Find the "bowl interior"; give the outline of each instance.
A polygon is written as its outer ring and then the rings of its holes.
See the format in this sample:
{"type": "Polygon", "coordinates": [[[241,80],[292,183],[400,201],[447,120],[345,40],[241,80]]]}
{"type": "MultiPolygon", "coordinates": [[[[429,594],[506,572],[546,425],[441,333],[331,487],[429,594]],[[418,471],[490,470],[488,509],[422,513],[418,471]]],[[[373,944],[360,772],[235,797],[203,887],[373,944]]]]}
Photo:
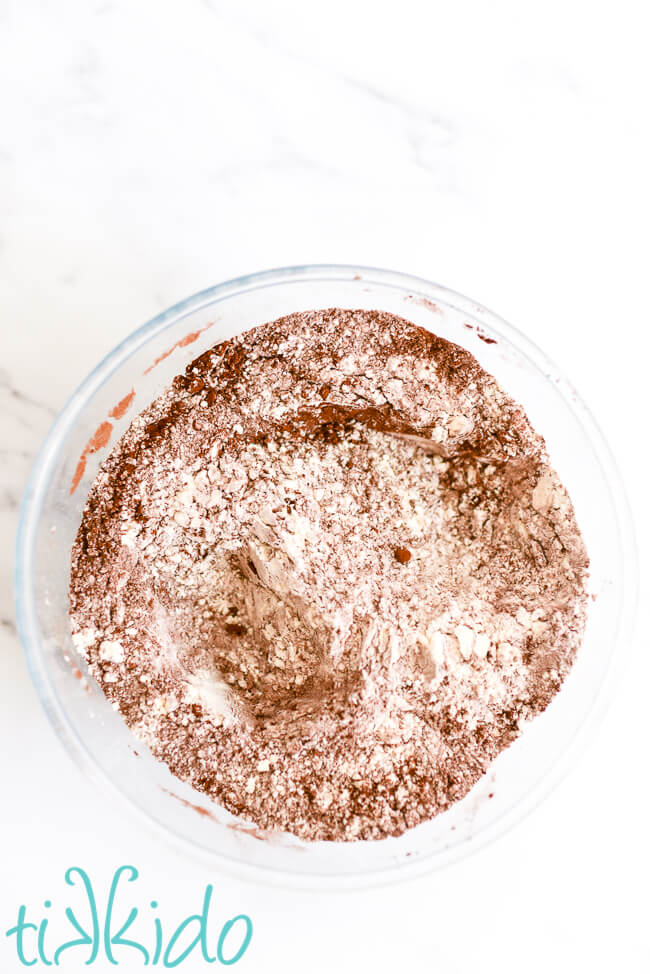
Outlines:
{"type": "Polygon", "coordinates": [[[254,276],[218,286],[173,308],[136,332],[106,358],[75,393],[54,426],[37,461],[25,499],[19,536],[16,580],[19,623],[34,681],[58,733],[87,772],[123,797],[152,824],[194,852],[238,873],[308,885],[360,884],[416,873],[451,860],[502,832],[536,802],[563,771],[602,701],[631,598],[631,545],[625,507],[611,459],[587,411],[572,388],[536,348],[512,328],[476,304],[435,285],[400,275],[365,268],[293,268],[254,276]],[[560,694],[514,745],[504,752],[466,798],[445,813],[398,838],[349,844],[305,843],[286,835],[264,839],[250,824],[237,819],[176,779],[134,738],[87,673],[71,642],[67,612],[70,551],[91,484],[100,464],[133,418],[194,358],[213,345],[255,325],[298,310],[335,307],[389,310],[467,348],[525,409],[533,425],[546,439],[551,459],[572,498],[591,560],[591,602],[585,639],[575,665],[560,694]]]}

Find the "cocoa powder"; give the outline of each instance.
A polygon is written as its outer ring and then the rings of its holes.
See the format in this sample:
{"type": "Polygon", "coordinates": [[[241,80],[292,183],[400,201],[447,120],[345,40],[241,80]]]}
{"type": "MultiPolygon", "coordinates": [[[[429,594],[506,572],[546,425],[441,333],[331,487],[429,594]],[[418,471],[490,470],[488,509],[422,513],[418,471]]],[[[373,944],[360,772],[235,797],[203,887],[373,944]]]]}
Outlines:
{"type": "Polygon", "coordinates": [[[429,819],[463,797],[496,757],[557,692],[579,648],[585,622],[588,560],[571,503],[525,413],[465,351],[389,313],[330,309],[296,314],[248,331],[203,353],[134,421],[101,468],[90,493],[72,555],[70,595],[73,637],[97,681],[137,737],[178,776],[260,829],[287,831],[306,839],[380,839],[429,819]]]}

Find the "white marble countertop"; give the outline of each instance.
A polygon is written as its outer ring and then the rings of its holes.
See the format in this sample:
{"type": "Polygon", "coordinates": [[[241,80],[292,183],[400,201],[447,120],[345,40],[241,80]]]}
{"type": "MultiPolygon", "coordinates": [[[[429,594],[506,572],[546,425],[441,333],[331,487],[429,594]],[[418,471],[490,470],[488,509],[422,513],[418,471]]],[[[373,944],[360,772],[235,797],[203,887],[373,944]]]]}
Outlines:
{"type": "MultiPolygon", "coordinates": [[[[650,209],[647,98],[650,82],[642,4],[552,0],[539,7],[508,0],[423,4],[333,0],[325,6],[290,0],[189,0],[185,3],[113,0],[25,1],[0,10],[0,73],[5,97],[0,135],[0,308],[4,349],[0,366],[0,525],[6,546],[0,561],[0,728],[5,786],[0,804],[3,867],[0,896],[0,968],[19,970],[4,936],[20,903],[37,904],[61,887],[64,868],[80,863],[105,885],[116,865],[133,860],[171,917],[192,908],[209,880],[224,910],[254,917],[255,939],[241,971],[422,970],[446,974],[647,971],[648,774],[647,769],[649,659],[642,611],[638,654],[595,741],[574,772],[524,823],[491,847],[454,867],[396,890],[320,896],[252,888],[184,860],[111,806],[73,765],[50,730],[29,679],[15,630],[11,590],[12,546],[22,488],[37,447],[65,398],[101,356],[144,320],[190,293],[240,273],[284,264],[333,261],[372,264],[419,274],[471,295],[522,328],[556,360],[590,404],[617,456],[634,510],[642,556],[648,551],[647,303],[650,209]]],[[[650,596],[644,576],[641,605],[650,596]]]]}

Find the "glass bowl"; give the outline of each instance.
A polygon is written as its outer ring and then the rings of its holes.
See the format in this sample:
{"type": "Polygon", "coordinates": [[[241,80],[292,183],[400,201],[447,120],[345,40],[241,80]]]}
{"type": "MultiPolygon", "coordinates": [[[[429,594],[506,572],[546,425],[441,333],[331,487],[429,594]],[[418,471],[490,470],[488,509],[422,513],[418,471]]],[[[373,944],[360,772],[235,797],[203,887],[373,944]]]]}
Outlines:
{"type": "Polygon", "coordinates": [[[15,583],[18,623],[33,681],[55,731],[87,775],[116,794],[155,829],[211,865],[249,879],[316,888],[372,885],[413,876],[446,864],[493,840],[529,812],[561,777],[602,714],[618,670],[628,651],[636,587],[636,564],[632,528],[625,498],[611,454],[588,410],[571,385],[537,347],[515,329],[473,301],[425,280],[372,268],[345,266],[303,266],[253,274],[215,286],[178,304],[140,328],[109,354],[78,388],[56,420],[36,460],[24,498],[18,534],[15,583]],[[553,702],[499,758],[465,798],[440,816],[396,838],[359,843],[306,843],[288,835],[262,839],[248,822],[241,821],[179,781],[135,739],[89,675],[71,642],[68,618],[68,585],[70,552],[91,483],[101,462],[135,415],[153,400],[190,361],[213,345],[255,325],[295,311],[328,307],[380,309],[396,313],[468,349],[525,409],[534,427],[545,437],[552,462],[572,497],[591,560],[591,599],[585,639],[569,678],[553,702]]]}

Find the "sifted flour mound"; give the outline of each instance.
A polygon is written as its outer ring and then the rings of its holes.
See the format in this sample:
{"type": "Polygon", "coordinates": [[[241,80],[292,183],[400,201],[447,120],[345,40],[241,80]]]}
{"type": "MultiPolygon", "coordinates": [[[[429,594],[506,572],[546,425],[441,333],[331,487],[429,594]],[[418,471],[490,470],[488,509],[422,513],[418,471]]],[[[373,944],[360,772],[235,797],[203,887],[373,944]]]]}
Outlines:
{"type": "Polygon", "coordinates": [[[444,810],[464,795],[530,719],[547,706],[572,664],[585,625],[587,557],[571,504],[525,414],[467,352],[389,313],[332,309],[291,315],[216,346],[197,359],[129,428],[100,470],[89,497],[72,555],[71,616],[74,639],[106,694],[134,732],[171,771],[260,828],[288,831],[306,839],[355,840],[394,836],[444,810]]]}

